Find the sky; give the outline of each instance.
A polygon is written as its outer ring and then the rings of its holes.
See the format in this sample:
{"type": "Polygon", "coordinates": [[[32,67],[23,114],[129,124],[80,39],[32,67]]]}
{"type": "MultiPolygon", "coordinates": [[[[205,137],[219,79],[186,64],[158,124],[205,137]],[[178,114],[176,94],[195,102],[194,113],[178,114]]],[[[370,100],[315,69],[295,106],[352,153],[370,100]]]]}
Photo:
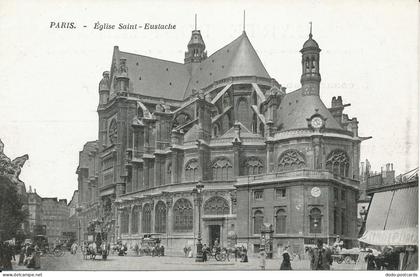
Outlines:
{"type": "Polygon", "coordinates": [[[344,102],[352,105],[344,110],[351,117],[357,117],[359,122],[359,135],[374,137],[362,143],[361,162],[368,158],[374,171],[387,163],[393,163],[397,174],[405,172],[418,166],[418,61],[418,25],[419,11],[417,1],[194,1],[14,1],[2,0],[0,4],[0,84],[0,139],[5,143],[5,154],[12,158],[25,154],[30,156],[19,177],[44,197],[70,198],[77,187],[77,175],[78,155],[85,142],[97,139],[98,125],[97,106],[99,97],[98,86],[103,71],[110,70],[113,46],[118,45],[120,50],[183,63],[184,53],[194,27],[194,14],[198,15],[198,27],[201,31],[209,55],[241,35],[243,27],[243,10],[246,10],[245,30],[270,75],[291,92],[300,86],[301,58],[299,51],[308,36],[309,22],[313,22],[313,35],[321,49],[320,67],[322,79],[320,96],[328,108],[333,96],[341,95],[344,102]],[[176,24],[176,30],[93,30],[95,22],[114,24],[176,24]],[[51,22],[75,22],[76,29],[62,29],[50,28],[51,22]]]}

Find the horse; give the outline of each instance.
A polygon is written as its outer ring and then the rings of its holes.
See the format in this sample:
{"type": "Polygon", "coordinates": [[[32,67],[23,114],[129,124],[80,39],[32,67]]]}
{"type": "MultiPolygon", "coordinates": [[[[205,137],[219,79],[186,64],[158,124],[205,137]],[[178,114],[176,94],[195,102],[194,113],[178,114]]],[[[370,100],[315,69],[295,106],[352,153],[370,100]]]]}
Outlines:
{"type": "Polygon", "coordinates": [[[94,259],[96,258],[97,246],[95,242],[94,242],[90,244],[89,243],[88,250],[88,255],[90,255],[90,259],[94,259]]]}

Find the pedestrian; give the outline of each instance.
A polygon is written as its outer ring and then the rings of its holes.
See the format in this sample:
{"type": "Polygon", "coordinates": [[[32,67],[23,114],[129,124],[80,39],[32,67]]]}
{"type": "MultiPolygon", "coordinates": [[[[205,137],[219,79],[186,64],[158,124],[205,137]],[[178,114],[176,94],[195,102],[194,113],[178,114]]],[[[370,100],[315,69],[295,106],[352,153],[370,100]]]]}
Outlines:
{"type": "Polygon", "coordinates": [[[40,249],[37,244],[36,244],[34,248],[33,256],[34,264],[34,269],[40,269],[41,267],[40,250],[40,249]]]}
{"type": "Polygon", "coordinates": [[[377,266],[376,267],[375,256],[373,255],[373,251],[370,249],[366,252],[368,252],[364,259],[367,263],[367,270],[376,270],[377,266]]]}
{"type": "Polygon", "coordinates": [[[241,257],[241,262],[248,262],[247,249],[245,246],[242,246],[241,257]]]}
{"type": "Polygon", "coordinates": [[[25,246],[22,242],[22,244],[20,248],[19,258],[18,265],[23,265],[24,260],[25,256],[25,246]]]}
{"type": "Polygon", "coordinates": [[[12,264],[11,262],[13,253],[12,253],[13,251],[10,244],[6,242],[3,243],[2,252],[2,268],[3,266],[2,270],[13,270],[12,264]]]}
{"type": "Polygon", "coordinates": [[[265,270],[266,264],[266,260],[267,254],[265,250],[266,249],[260,249],[259,255],[260,259],[260,268],[261,270],[265,270]]]}
{"type": "Polygon", "coordinates": [[[207,254],[208,249],[207,251],[207,245],[205,244],[203,244],[202,250],[203,256],[203,260],[205,263],[208,259],[207,254]]]}
{"type": "Polygon", "coordinates": [[[280,267],[280,270],[292,270],[290,258],[290,255],[288,251],[289,250],[289,246],[286,246],[282,254],[283,260],[280,267]]]}
{"type": "Polygon", "coordinates": [[[317,241],[317,246],[312,250],[310,252],[311,259],[310,260],[310,266],[312,270],[329,270],[333,260],[332,259],[331,250],[323,247],[323,242],[320,238],[317,241]]]}

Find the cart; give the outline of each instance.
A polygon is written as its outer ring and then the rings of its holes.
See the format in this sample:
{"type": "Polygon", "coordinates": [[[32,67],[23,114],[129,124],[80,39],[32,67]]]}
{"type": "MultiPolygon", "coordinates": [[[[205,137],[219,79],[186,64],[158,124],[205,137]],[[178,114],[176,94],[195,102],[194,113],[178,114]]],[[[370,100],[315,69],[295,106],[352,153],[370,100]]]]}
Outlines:
{"type": "Polygon", "coordinates": [[[84,260],[89,258],[92,260],[96,259],[96,256],[101,256],[103,260],[106,260],[109,254],[110,245],[107,241],[107,233],[103,231],[102,225],[100,221],[93,221],[88,227],[88,231],[87,240],[83,244],[82,249],[84,260]]]}
{"type": "Polygon", "coordinates": [[[356,263],[358,259],[360,251],[358,248],[354,248],[352,249],[344,249],[337,251],[332,254],[333,261],[337,262],[339,264],[343,263],[343,262],[347,264],[354,263],[356,263]]]}

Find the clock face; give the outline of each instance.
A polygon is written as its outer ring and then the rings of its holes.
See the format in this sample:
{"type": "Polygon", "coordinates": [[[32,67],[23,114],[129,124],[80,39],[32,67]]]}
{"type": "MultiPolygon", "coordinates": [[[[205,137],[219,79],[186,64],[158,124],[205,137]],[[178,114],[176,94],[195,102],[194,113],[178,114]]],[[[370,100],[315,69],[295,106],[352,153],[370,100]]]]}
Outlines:
{"type": "Polygon", "coordinates": [[[321,191],[319,187],[313,187],[311,190],[311,195],[314,197],[319,197],[321,195],[321,191]]]}
{"type": "Polygon", "coordinates": [[[319,117],[314,117],[311,121],[311,126],[314,128],[318,128],[322,127],[323,123],[323,120],[319,117]]]}

